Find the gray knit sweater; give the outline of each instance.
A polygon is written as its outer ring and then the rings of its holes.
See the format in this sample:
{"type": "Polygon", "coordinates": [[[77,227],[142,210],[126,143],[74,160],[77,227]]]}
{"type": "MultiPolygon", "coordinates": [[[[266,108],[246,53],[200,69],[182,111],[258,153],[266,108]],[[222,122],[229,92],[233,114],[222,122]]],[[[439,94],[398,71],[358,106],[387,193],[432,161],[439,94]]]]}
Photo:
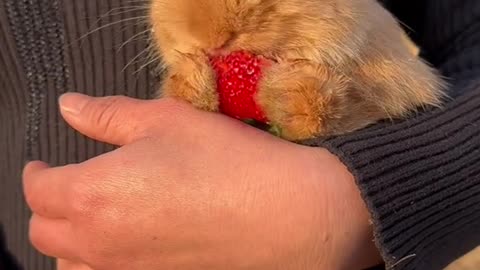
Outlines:
{"type": "MultiPolygon", "coordinates": [[[[422,114],[401,123],[385,123],[348,135],[324,141],[317,140],[305,142],[313,146],[327,147],[347,164],[353,174],[373,216],[377,243],[388,266],[396,265],[395,269],[437,270],[480,244],[480,0],[419,0],[415,1],[385,1],[387,6],[405,23],[415,30],[411,36],[422,46],[424,57],[450,78],[453,86],[450,91],[453,98],[446,108],[422,114]]],[[[28,242],[28,226],[29,212],[23,200],[20,173],[26,160],[40,159],[55,165],[78,162],[110,150],[110,146],[91,141],[68,128],[59,115],[56,100],[63,92],[74,91],[96,96],[119,94],[148,99],[158,85],[150,65],[146,65],[143,52],[147,45],[142,33],[146,26],[141,22],[146,11],[140,8],[144,1],[120,0],[0,0],[0,220],[6,235],[8,249],[26,270],[53,270],[53,261],[36,253],[28,242]],[[87,35],[89,31],[99,27],[103,28],[87,35]]]]}

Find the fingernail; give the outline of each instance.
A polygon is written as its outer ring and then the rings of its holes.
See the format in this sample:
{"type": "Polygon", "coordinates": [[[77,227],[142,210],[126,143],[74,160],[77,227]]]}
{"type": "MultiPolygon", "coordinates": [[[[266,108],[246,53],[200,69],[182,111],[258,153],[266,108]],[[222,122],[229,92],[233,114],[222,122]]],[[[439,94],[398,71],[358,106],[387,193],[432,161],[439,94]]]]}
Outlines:
{"type": "Polygon", "coordinates": [[[87,104],[89,97],[85,95],[78,93],[68,93],[61,95],[59,99],[59,103],[61,110],[70,114],[74,115],[78,115],[83,109],[86,104],[87,104]]]}

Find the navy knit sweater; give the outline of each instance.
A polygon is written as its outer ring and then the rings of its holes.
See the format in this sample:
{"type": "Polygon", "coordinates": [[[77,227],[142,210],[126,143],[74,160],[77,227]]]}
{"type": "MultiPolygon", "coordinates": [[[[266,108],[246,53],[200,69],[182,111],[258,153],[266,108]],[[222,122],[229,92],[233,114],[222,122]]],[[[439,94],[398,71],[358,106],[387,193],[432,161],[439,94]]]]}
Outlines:
{"type": "MultiPolygon", "coordinates": [[[[445,108],[425,113],[403,122],[379,124],[358,132],[324,141],[314,140],[305,143],[314,146],[325,147],[340,157],[355,176],[359,187],[373,217],[376,241],[389,269],[422,270],[438,270],[480,244],[480,0],[387,0],[383,3],[409,28],[409,32],[422,49],[423,56],[449,78],[452,85],[450,92],[452,99],[445,108]]],[[[0,0],[0,221],[6,236],[6,248],[0,245],[0,255],[14,255],[0,265],[6,269],[15,269],[15,260],[28,270],[54,270],[53,262],[34,251],[28,240],[28,222],[30,214],[23,200],[20,176],[25,160],[41,159],[53,165],[59,165],[81,161],[110,150],[109,146],[91,141],[68,128],[59,115],[56,101],[60,94],[70,90],[96,96],[123,94],[139,98],[148,98],[157,87],[158,81],[149,65],[144,65],[146,42],[142,35],[135,35],[144,31],[146,26],[141,23],[145,10],[137,7],[142,3],[129,0],[0,0]],[[90,30],[102,26],[101,30],[85,35],[90,30]]]]}

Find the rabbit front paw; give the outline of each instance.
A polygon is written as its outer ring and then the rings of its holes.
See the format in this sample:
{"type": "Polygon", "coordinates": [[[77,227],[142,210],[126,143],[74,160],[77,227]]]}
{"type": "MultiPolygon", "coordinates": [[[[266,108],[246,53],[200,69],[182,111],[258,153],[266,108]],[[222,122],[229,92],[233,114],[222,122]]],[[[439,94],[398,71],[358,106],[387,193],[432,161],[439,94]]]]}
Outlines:
{"type": "Polygon", "coordinates": [[[256,98],[270,122],[271,132],[278,133],[280,137],[288,140],[295,141],[309,139],[327,134],[329,130],[330,121],[335,121],[336,103],[348,86],[348,80],[341,76],[337,76],[324,67],[305,64],[306,65],[281,65],[274,67],[267,72],[262,81],[256,98]]]}

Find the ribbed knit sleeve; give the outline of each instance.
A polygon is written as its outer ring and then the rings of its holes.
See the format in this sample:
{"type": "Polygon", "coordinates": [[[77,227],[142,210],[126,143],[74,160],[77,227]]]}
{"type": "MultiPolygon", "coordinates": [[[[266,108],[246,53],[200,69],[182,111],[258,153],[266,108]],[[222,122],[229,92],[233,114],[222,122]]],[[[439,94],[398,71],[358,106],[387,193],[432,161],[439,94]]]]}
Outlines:
{"type": "Polygon", "coordinates": [[[372,215],[376,241],[387,264],[387,269],[403,269],[440,270],[456,259],[480,245],[480,18],[480,2],[476,0],[435,0],[426,2],[425,22],[421,25],[423,33],[421,40],[426,56],[449,78],[452,85],[450,92],[452,99],[441,109],[422,114],[401,123],[380,124],[353,134],[321,141],[317,139],[306,143],[310,145],[325,147],[338,156],[348,166],[355,178],[372,215]]]}

